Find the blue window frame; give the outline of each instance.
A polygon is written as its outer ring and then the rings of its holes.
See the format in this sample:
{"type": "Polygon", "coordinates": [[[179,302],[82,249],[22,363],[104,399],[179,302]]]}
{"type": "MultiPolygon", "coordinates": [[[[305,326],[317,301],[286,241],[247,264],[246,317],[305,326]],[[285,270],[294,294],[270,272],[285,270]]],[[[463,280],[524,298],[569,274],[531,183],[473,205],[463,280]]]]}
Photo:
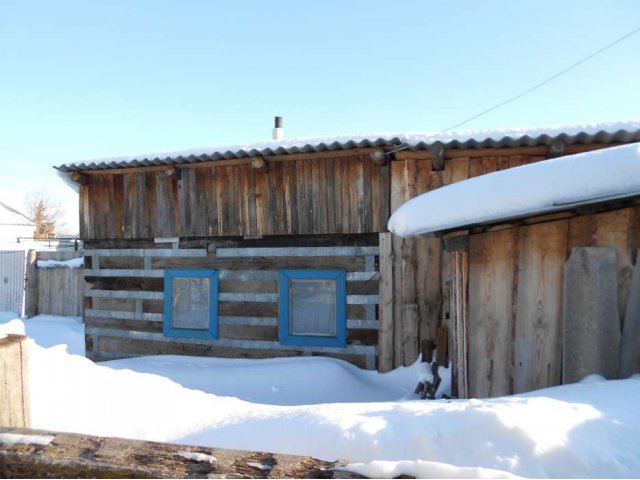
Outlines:
{"type": "Polygon", "coordinates": [[[214,270],[190,269],[166,269],[164,283],[164,325],[163,332],[165,336],[173,337],[207,339],[216,339],[218,327],[218,272],[214,270]]]}
{"type": "Polygon", "coordinates": [[[346,346],[346,273],[343,269],[321,270],[284,269],[279,271],[279,339],[282,344],[305,346],[322,346],[341,347],[346,346]]]}

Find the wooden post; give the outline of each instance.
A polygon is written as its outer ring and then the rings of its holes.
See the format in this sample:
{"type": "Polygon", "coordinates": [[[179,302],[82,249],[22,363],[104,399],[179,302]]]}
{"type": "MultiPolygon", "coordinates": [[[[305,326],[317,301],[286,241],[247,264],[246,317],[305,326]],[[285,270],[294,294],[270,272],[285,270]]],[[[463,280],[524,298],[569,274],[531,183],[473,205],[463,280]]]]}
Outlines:
{"type": "Polygon", "coordinates": [[[379,327],[379,371],[385,372],[393,369],[394,347],[393,304],[394,306],[393,289],[393,266],[392,233],[380,233],[380,254],[379,258],[380,266],[380,284],[379,288],[380,292],[379,327]]]}
{"type": "Polygon", "coordinates": [[[36,264],[37,258],[37,254],[36,250],[30,249],[27,254],[26,274],[25,291],[25,316],[29,318],[38,315],[38,281],[36,264]]]}
{"type": "Polygon", "coordinates": [[[404,365],[406,366],[410,365],[416,361],[419,355],[418,344],[419,325],[418,324],[418,308],[416,303],[402,305],[402,311],[403,333],[404,337],[402,342],[403,346],[404,365]]]}
{"type": "Polygon", "coordinates": [[[30,416],[30,400],[29,393],[27,336],[10,334],[0,339],[0,426],[9,427],[29,428],[31,423],[30,416]]]}
{"type": "Polygon", "coordinates": [[[457,251],[452,253],[452,281],[451,312],[451,337],[452,391],[453,395],[459,398],[468,398],[469,393],[468,372],[469,333],[468,302],[468,251],[457,251]]]}

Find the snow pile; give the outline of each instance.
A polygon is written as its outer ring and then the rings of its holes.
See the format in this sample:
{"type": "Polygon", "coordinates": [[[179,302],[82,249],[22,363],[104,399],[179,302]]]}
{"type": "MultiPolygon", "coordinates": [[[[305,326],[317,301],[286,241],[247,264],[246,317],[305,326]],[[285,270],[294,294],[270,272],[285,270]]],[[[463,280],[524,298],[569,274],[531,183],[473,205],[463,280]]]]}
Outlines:
{"type": "Polygon", "coordinates": [[[84,265],[84,257],[79,257],[64,261],[54,260],[37,260],[37,268],[68,268],[72,269],[77,268],[82,268],[84,265]]]}
{"type": "MultiPolygon", "coordinates": [[[[253,403],[287,406],[338,403],[393,401],[408,397],[414,398],[413,391],[418,381],[427,369],[425,363],[417,363],[410,368],[401,368],[384,375],[368,370],[362,370],[351,364],[336,359],[321,357],[281,358],[257,360],[174,356],[143,357],[105,362],[100,364],[119,370],[129,369],[138,372],[155,374],[167,377],[186,388],[208,392],[223,396],[234,396],[253,403]]],[[[432,379],[430,371],[427,376],[432,379]]],[[[443,368],[440,372],[445,375],[443,368]]]]}
{"type": "Polygon", "coordinates": [[[9,444],[32,444],[44,446],[48,445],[54,440],[55,436],[37,435],[30,435],[7,433],[0,433],[0,443],[9,444]]]}
{"type": "Polygon", "coordinates": [[[421,195],[407,202],[394,212],[388,224],[389,231],[403,237],[479,224],[566,209],[574,205],[592,203],[610,199],[627,197],[640,194],[640,142],[622,146],[552,159],[476,177],[446,186],[421,195]]]}
{"type": "MultiPolygon", "coordinates": [[[[246,362],[175,356],[113,362],[97,365],[82,357],[68,354],[63,347],[46,348],[31,344],[31,388],[33,428],[37,428],[231,448],[309,455],[328,460],[347,459],[358,463],[349,468],[377,477],[406,473],[421,476],[507,477],[513,475],[540,477],[640,477],[640,418],[636,406],[640,393],[640,378],[609,382],[593,376],[583,383],[546,389],[523,395],[483,400],[418,401],[409,393],[394,401],[372,402],[369,396],[375,389],[386,390],[386,395],[403,394],[424,372],[418,364],[386,374],[363,372],[337,360],[306,358],[246,362]],[[358,403],[291,404],[295,398],[295,382],[301,381],[306,369],[317,398],[325,395],[324,390],[342,392],[358,403]],[[273,387],[281,389],[280,405],[253,404],[235,396],[272,400],[273,387]],[[252,394],[246,385],[258,375],[266,378],[252,394]],[[210,393],[215,389],[223,390],[227,396],[210,393]],[[229,372],[224,372],[224,362],[229,362],[229,372]],[[157,373],[137,372],[136,368],[157,373]]],[[[15,320],[0,326],[0,334],[12,324],[14,329],[22,322],[15,320]]]]}

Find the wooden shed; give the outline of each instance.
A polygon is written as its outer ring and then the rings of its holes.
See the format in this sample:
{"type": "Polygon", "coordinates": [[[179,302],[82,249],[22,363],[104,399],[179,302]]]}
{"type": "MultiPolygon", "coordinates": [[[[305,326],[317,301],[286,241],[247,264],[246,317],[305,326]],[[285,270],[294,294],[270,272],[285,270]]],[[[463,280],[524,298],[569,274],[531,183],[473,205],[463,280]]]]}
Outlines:
{"type": "Polygon", "coordinates": [[[396,211],[389,223],[390,229],[404,235],[435,234],[442,238],[450,261],[451,278],[450,309],[454,390],[462,397],[502,396],[580,380],[588,374],[601,374],[608,378],[625,378],[640,369],[640,264],[636,258],[640,244],[640,142],[621,147],[571,156],[465,181],[415,198],[396,211]],[[445,216],[433,210],[441,203],[452,204],[445,216]]]}
{"type": "Polygon", "coordinates": [[[309,141],[283,140],[246,146],[218,147],[158,155],[146,155],[58,166],[62,175],[80,188],[80,235],[85,243],[85,311],[87,355],[96,361],[142,355],[179,354],[257,358],[302,355],[327,355],[345,359],[359,366],[384,371],[414,362],[423,350],[429,351],[441,327],[451,327],[452,255],[444,251],[440,237],[403,240],[386,231],[390,213],[416,195],[470,177],[559,156],[614,146],[640,140],[640,123],[632,123],[441,135],[419,134],[343,137],[309,141]]]}

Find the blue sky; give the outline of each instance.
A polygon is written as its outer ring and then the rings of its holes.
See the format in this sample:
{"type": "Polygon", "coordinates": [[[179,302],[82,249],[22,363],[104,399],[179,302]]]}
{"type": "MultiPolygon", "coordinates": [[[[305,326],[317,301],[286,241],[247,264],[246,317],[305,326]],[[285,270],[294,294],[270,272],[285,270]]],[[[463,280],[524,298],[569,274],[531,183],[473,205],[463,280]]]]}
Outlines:
{"type": "MultiPolygon", "coordinates": [[[[68,162],[144,152],[268,140],[275,114],[284,116],[286,137],[408,131],[440,131],[523,91],[640,26],[640,2],[635,0],[597,1],[344,1],[71,1],[0,1],[0,197],[42,187],[75,209],[73,193],[52,175],[50,166],[68,162]]],[[[459,128],[478,129],[612,121],[640,117],[640,32],[519,100],[459,128]]]]}

